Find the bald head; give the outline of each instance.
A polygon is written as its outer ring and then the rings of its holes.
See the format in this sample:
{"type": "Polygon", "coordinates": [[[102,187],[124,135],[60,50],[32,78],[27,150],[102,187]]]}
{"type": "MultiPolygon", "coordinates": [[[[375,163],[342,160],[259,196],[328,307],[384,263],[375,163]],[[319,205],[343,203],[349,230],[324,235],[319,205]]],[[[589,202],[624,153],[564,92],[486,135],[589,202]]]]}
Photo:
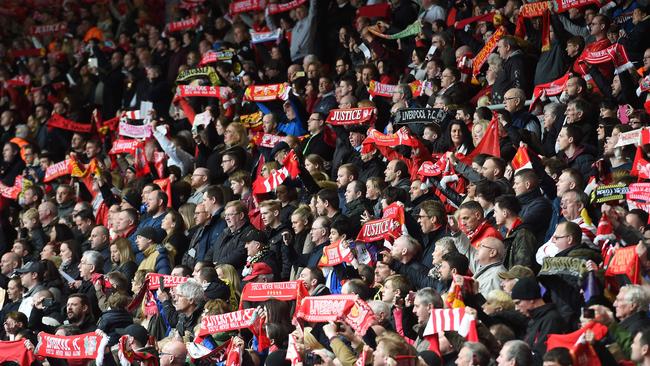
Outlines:
{"type": "Polygon", "coordinates": [[[160,355],[160,362],[161,366],[178,365],[184,365],[186,359],[187,353],[186,345],[182,342],[177,340],[172,340],[166,344],[162,347],[162,351],[160,355]]]}
{"type": "Polygon", "coordinates": [[[200,168],[196,168],[191,177],[191,184],[192,188],[196,189],[204,186],[209,184],[209,171],[207,168],[203,167],[198,167],[200,168]]]}
{"type": "Polygon", "coordinates": [[[21,258],[14,252],[10,251],[2,255],[0,262],[0,271],[3,275],[8,276],[12,274],[15,269],[19,267],[21,262],[21,258]]]}

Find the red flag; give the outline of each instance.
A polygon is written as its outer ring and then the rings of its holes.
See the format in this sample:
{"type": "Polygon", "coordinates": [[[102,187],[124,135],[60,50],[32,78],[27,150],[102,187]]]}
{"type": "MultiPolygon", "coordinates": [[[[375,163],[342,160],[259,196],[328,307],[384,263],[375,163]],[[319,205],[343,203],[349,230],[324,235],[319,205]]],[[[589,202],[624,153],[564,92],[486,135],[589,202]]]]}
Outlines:
{"type": "Polygon", "coordinates": [[[605,274],[606,277],[613,277],[617,275],[626,275],[633,284],[640,284],[641,280],[640,273],[640,267],[639,258],[636,252],[636,246],[625,247],[616,249],[612,258],[607,267],[605,274]]]}
{"type": "Polygon", "coordinates": [[[31,365],[36,359],[33,352],[25,347],[25,339],[14,341],[0,341],[0,362],[14,362],[20,365],[31,365]]]}
{"type": "Polygon", "coordinates": [[[283,167],[276,171],[272,171],[268,178],[264,178],[260,174],[253,184],[253,194],[261,194],[273,191],[289,177],[296,178],[300,172],[298,159],[293,150],[291,150],[285,157],[283,161],[283,167]]]}
{"type": "Polygon", "coordinates": [[[533,169],[528,152],[528,148],[520,146],[512,160],[511,165],[515,173],[523,169],[533,169]]]}
{"type": "Polygon", "coordinates": [[[498,118],[494,115],[486,130],[485,134],[474,150],[467,155],[462,160],[465,164],[470,165],[473,158],[480,154],[488,154],[496,157],[500,157],[500,142],[498,124],[499,123],[498,118]]]}
{"type": "Polygon", "coordinates": [[[433,309],[425,328],[423,335],[426,336],[446,331],[457,331],[461,336],[465,337],[469,341],[478,341],[476,326],[476,320],[474,316],[466,313],[464,308],[455,308],[451,309],[433,309]]]}
{"type": "Polygon", "coordinates": [[[636,176],[641,179],[650,179],[650,161],[646,160],[643,153],[641,146],[637,146],[637,149],[635,157],[632,168],[630,172],[631,176],[636,176]]]}

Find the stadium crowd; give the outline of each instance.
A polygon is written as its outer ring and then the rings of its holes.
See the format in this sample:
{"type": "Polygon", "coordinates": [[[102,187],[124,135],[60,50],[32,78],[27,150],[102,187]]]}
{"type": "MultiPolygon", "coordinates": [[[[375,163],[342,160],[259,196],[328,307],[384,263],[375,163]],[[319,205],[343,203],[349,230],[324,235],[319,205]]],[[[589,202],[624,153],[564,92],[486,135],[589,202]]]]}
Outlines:
{"type": "Polygon", "coordinates": [[[650,259],[647,254],[650,243],[650,4],[645,0],[556,0],[532,2],[517,0],[166,0],[5,0],[0,3],[0,246],[1,364],[46,365],[417,366],[515,366],[650,365],[650,259]]]}

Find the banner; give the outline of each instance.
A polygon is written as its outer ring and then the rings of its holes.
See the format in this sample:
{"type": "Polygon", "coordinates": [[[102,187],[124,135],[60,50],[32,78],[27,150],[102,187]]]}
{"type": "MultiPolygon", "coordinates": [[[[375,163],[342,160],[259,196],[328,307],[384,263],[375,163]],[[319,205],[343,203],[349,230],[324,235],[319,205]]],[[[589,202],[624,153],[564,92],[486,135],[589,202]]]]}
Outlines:
{"type": "Polygon", "coordinates": [[[120,121],[118,128],[118,134],[122,136],[130,137],[140,139],[144,139],[148,138],[152,136],[152,129],[150,124],[142,125],[132,125],[124,121],[120,121]]]}
{"type": "Polygon", "coordinates": [[[479,52],[474,59],[472,65],[473,71],[473,75],[476,76],[480,71],[483,65],[487,60],[488,56],[492,53],[497,46],[498,41],[506,34],[506,30],[504,26],[499,26],[493,34],[491,38],[486,42],[484,46],[479,52]]]}
{"type": "Polygon", "coordinates": [[[199,17],[191,17],[193,18],[188,18],[178,21],[168,23],[166,26],[168,32],[172,33],[196,28],[200,21],[199,17]]]}
{"type": "Polygon", "coordinates": [[[47,126],[51,128],[57,128],[70,131],[84,133],[90,133],[92,129],[92,125],[90,124],[81,123],[69,120],[58,114],[53,114],[47,122],[47,126]]]}
{"type": "Polygon", "coordinates": [[[200,325],[199,336],[204,336],[234,330],[246,328],[250,327],[256,320],[254,316],[257,308],[250,308],[248,309],[241,310],[217,315],[203,316],[200,325]]]}
{"type": "Polygon", "coordinates": [[[232,62],[232,59],[236,56],[236,52],[232,49],[223,49],[218,51],[210,50],[205,53],[202,57],[200,62],[199,62],[198,66],[204,66],[207,64],[214,63],[219,61],[223,61],[232,62]]]}
{"type": "Polygon", "coordinates": [[[53,34],[58,33],[64,33],[67,29],[67,25],[64,21],[59,23],[52,24],[46,25],[32,26],[29,31],[30,35],[35,36],[40,36],[53,34]]]}
{"type": "Polygon", "coordinates": [[[457,21],[454,25],[455,29],[461,30],[467,26],[468,25],[478,22],[485,22],[492,23],[494,18],[495,12],[491,12],[489,13],[480,15],[464,19],[457,21]]]}
{"type": "Polygon", "coordinates": [[[616,200],[620,200],[625,199],[626,195],[629,191],[629,187],[622,183],[620,184],[600,186],[595,189],[592,193],[591,198],[591,203],[602,203],[616,200]]]}
{"type": "Polygon", "coordinates": [[[281,100],[285,101],[288,99],[290,88],[287,84],[268,84],[266,85],[256,85],[248,86],[245,91],[244,96],[244,100],[249,101],[259,102],[263,102],[277,100],[281,100]]]}
{"type": "Polygon", "coordinates": [[[228,87],[211,86],[191,85],[178,85],[178,92],[181,97],[208,97],[217,98],[223,100],[227,99],[230,95],[232,90],[228,87]]]}
{"type": "Polygon", "coordinates": [[[157,291],[160,287],[160,279],[163,278],[163,283],[165,288],[173,288],[179,285],[188,281],[191,277],[186,277],[166,275],[155,273],[147,273],[146,277],[149,281],[148,289],[151,291],[157,291]]]}
{"type": "Polygon", "coordinates": [[[384,134],[373,128],[368,130],[368,135],[361,145],[369,145],[374,144],[380,146],[384,146],[393,147],[401,145],[413,147],[419,146],[419,142],[417,138],[412,136],[411,135],[406,127],[402,127],[395,133],[388,135],[384,134]]]}
{"type": "Polygon", "coordinates": [[[49,166],[46,170],[44,180],[46,183],[63,176],[71,174],[70,160],[65,160],[49,166]]]}
{"type": "Polygon", "coordinates": [[[49,334],[41,331],[38,335],[38,343],[35,349],[36,356],[55,358],[60,359],[91,360],[103,359],[105,346],[108,342],[108,337],[99,337],[95,332],[72,336],[61,336],[49,334]]]}
{"type": "Polygon", "coordinates": [[[295,317],[299,319],[303,319],[309,322],[323,322],[336,321],[342,318],[352,306],[357,298],[357,295],[342,295],[311,296],[305,297],[302,301],[300,305],[296,310],[295,317]]]}
{"type": "Polygon", "coordinates": [[[637,146],[637,149],[630,173],[631,176],[636,176],[640,179],[650,179],[650,161],[646,160],[641,146],[637,146]]]}
{"type": "Polygon", "coordinates": [[[382,239],[392,241],[402,235],[402,226],[405,222],[404,205],[400,202],[394,202],[385,209],[381,219],[373,220],[364,223],[357,237],[356,241],[367,242],[377,241],[382,239]]]}
{"type": "Polygon", "coordinates": [[[283,301],[297,300],[297,303],[301,301],[303,297],[308,296],[308,292],[302,281],[289,281],[285,282],[259,283],[250,282],[245,285],[242,291],[241,302],[247,301],[254,302],[260,302],[272,299],[283,301]]]}
{"type": "Polygon", "coordinates": [[[428,161],[423,162],[418,170],[417,174],[423,177],[434,177],[440,175],[446,171],[448,167],[448,161],[444,153],[436,162],[428,161]]]}
{"type": "Polygon", "coordinates": [[[395,114],[394,124],[405,124],[417,122],[433,122],[439,125],[450,116],[447,111],[441,108],[409,108],[407,109],[400,109],[395,114]]]}
{"type": "Polygon", "coordinates": [[[239,1],[235,1],[230,4],[229,11],[231,16],[241,13],[245,12],[258,11],[263,11],[265,7],[265,0],[241,0],[239,1]]]}
{"type": "Polygon", "coordinates": [[[350,263],[353,261],[354,257],[351,250],[349,246],[344,247],[342,239],[337,241],[327,246],[323,250],[323,254],[318,264],[319,267],[333,267],[342,263],[350,263]]]}
{"type": "Polygon", "coordinates": [[[263,32],[256,32],[252,30],[249,30],[250,35],[252,44],[256,44],[268,42],[276,42],[281,38],[282,34],[282,29],[278,27],[275,31],[263,32]]]}
{"type": "Polygon", "coordinates": [[[630,145],[642,145],[650,143],[650,128],[645,127],[626,132],[620,133],[619,132],[617,144],[616,143],[615,147],[620,147],[630,145]]]}
{"type": "Polygon", "coordinates": [[[311,296],[305,297],[297,308],[295,314],[295,318],[304,320],[308,322],[316,322],[343,321],[351,327],[358,334],[363,336],[376,319],[375,315],[369,305],[364,301],[359,299],[357,295],[339,295],[311,296]]]}
{"type": "Polygon", "coordinates": [[[23,187],[23,177],[24,176],[20,175],[15,178],[14,185],[10,187],[5,185],[0,182],[0,195],[3,197],[14,200],[18,198],[18,197],[22,191],[23,187]]]}
{"type": "Polygon", "coordinates": [[[575,283],[577,284],[579,279],[580,279],[587,273],[586,260],[580,258],[562,257],[548,257],[544,259],[543,264],[538,276],[568,276],[576,279],[575,283]]]}
{"type": "Polygon", "coordinates": [[[176,82],[183,82],[191,80],[196,78],[207,77],[210,81],[212,85],[219,85],[220,81],[219,77],[213,67],[209,66],[203,66],[205,67],[200,67],[186,70],[179,73],[176,79],[176,82]]]}
{"type": "Polygon", "coordinates": [[[629,200],[650,201],[650,183],[634,183],[630,184],[628,194],[627,192],[626,198],[629,200]]]}
{"type": "Polygon", "coordinates": [[[111,149],[108,153],[109,155],[122,154],[122,153],[129,154],[135,154],[135,150],[138,148],[142,148],[145,142],[131,139],[119,139],[114,141],[111,149]]]}
{"type": "Polygon", "coordinates": [[[297,8],[307,2],[307,0],[293,0],[286,3],[277,3],[269,4],[267,8],[270,15],[272,15],[292,10],[297,8]]]}
{"type": "Polygon", "coordinates": [[[332,125],[354,125],[358,124],[369,123],[373,119],[374,115],[375,107],[363,107],[359,108],[339,109],[331,109],[327,117],[326,122],[332,125]]]}
{"type": "Polygon", "coordinates": [[[585,6],[593,4],[599,7],[603,4],[600,0],[553,0],[551,4],[555,12],[560,13],[567,11],[572,8],[576,8],[585,6]]]}
{"type": "Polygon", "coordinates": [[[36,359],[33,352],[27,349],[25,345],[25,339],[22,339],[14,341],[0,341],[0,363],[10,362],[14,362],[19,365],[31,365],[36,359]]]}
{"type": "MultiPolygon", "coordinates": [[[[368,92],[373,99],[376,96],[386,97],[391,98],[395,91],[398,85],[386,84],[371,80],[368,87],[368,92]]],[[[417,80],[408,84],[411,90],[414,97],[419,97],[422,93],[422,81],[417,80]]]]}
{"type": "Polygon", "coordinates": [[[636,252],[636,245],[616,249],[611,260],[607,265],[605,273],[605,277],[614,277],[618,275],[625,275],[630,280],[632,284],[641,284],[641,276],[639,258],[636,252]]]}

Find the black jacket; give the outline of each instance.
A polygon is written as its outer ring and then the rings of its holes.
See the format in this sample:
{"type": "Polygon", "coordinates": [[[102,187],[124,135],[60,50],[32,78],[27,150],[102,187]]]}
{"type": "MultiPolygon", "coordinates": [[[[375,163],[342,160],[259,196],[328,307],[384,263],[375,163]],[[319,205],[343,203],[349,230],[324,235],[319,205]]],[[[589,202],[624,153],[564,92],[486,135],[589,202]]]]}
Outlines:
{"type": "Polygon", "coordinates": [[[223,300],[228,302],[230,298],[230,288],[222,280],[217,278],[214,282],[210,282],[204,292],[206,299],[210,300],[219,299],[223,300]]]}
{"type": "Polygon", "coordinates": [[[428,269],[432,269],[432,255],[435,249],[435,243],[443,237],[448,235],[447,231],[446,226],[441,226],[441,228],[428,233],[422,235],[421,241],[422,247],[422,252],[419,258],[419,263],[428,269]]]}
{"type": "Polygon", "coordinates": [[[524,225],[534,234],[537,239],[538,243],[543,243],[545,235],[551,220],[552,212],[552,206],[550,201],[543,196],[540,189],[537,188],[529,192],[522,194],[517,197],[522,207],[520,215],[524,225]]]}
{"type": "Polygon", "coordinates": [[[284,244],[283,233],[289,233],[290,237],[289,243],[292,241],[293,235],[293,230],[284,224],[280,224],[276,229],[268,228],[266,230],[270,250],[275,256],[276,263],[280,264],[280,276],[279,280],[288,280],[291,272],[291,262],[289,258],[290,247],[284,244]]]}
{"type": "Polygon", "coordinates": [[[540,361],[533,364],[541,364],[541,359],[546,350],[546,343],[548,334],[564,334],[569,330],[557,309],[553,303],[543,305],[530,311],[531,320],[529,321],[524,341],[530,345],[533,352],[534,361],[540,361]]]}
{"type": "Polygon", "coordinates": [[[526,68],[526,61],[523,52],[519,50],[517,50],[507,58],[503,64],[503,69],[499,72],[493,85],[493,103],[502,103],[504,95],[510,88],[519,88],[524,90],[524,92],[528,93],[531,81],[526,68]]]}
{"type": "Polygon", "coordinates": [[[241,228],[233,232],[228,227],[219,237],[215,243],[212,250],[212,262],[220,264],[230,264],[237,268],[242,268],[246,261],[246,253],[245,244],[241,239],[254,228],[250,223],[246,222],[241,228]]]}
{"type": "Polygon", "coordinates": [[[109,336],[109,341],[108,346],[112,346],[116,344],[121,336],[117,334],[116,330],[120,328],[125,328],[133,323],[133,319],[131,315],[125,310],[112,310],[112,309],[104,312],[100,318],[97,323],[97,328],[101,330],[109,336]]]}

